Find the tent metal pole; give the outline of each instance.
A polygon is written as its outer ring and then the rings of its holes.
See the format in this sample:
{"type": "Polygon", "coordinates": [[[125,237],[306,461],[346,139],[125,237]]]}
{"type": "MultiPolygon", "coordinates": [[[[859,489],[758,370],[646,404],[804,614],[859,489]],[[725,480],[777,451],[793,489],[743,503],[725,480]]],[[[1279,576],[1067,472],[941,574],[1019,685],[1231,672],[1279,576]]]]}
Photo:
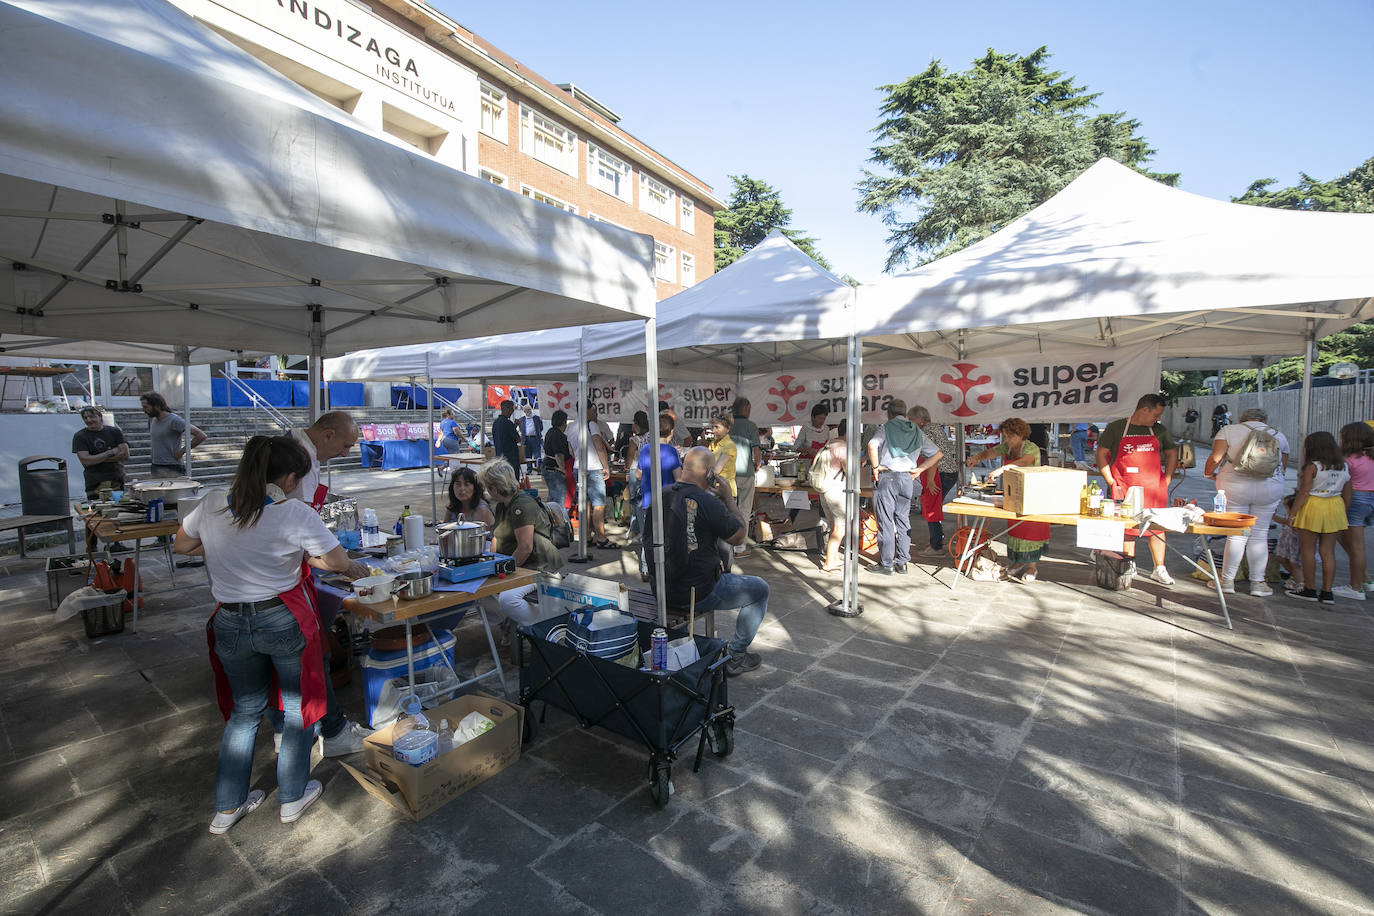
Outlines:
{"type": "Polygon", "coordinates": [[[1262,409],[1264,404],[1264,392],[1263,381],[1264,361],[1262,356],[1258,359],[1257,382],[1257,405],[1262,409]]]}
{"type": "Polygon", "coordinates": [[[583,338],[579,336],[578,400],[575,409],[579,419],[577,431],[577,489],[578,537],[576,553],[568,558],[568,562],[582,564],[589,563],[592,559],[587,551],[588,531],[591,523],[586,484],[589,437],[587,427],[588,423],[587,402],[589,383],[583,338]]]}
{"type": "Polygon", "coordinates": [[[847,342],[846,415],[845,511],[843,522],[846,527],[843,560],[842,597],[828,606],[829,613],[843,617],[857,617],[864,611],[857,598],[857,581],[860,529],[860,464],[859,445],[861,441],[862,339],[857,331],[858,319],[855,298],[850,295],[851,329],[847,342]]]}
{"type": "Polygon", "coordinates": [[[487,435],[487,379],[484,377],[479,380],[480,391],[479,396],[480,409],[479,414],[479,432],[480,440],[478,449],[485,457],[485,446],[488,442],[487,435]]]}
{"type": "Polygon", "coordinates": [[[650,543],[653,556],[654,582],[659,625],[666,628],[667,623],[664,544],[661,453],[659,447],[657,399],[659,386],[658,377],[658,360],[656,334],[656,318],[650,317],[645,322],[646,393],[648,412],[651,419],[649,427],[650,459],[650,482],[651,492],[650,507],[652,536],[650,543]]]}
{"type": "Polygon", "coordinates": [[[310,351],[308,363],[308,378],[309,394],[308,398],[310,423],[313,424],[321,416],[320,401],[320,388],[323,382],[322,371],[323,334],[322,317],[322,309],[318,306],[313,306],[311,310],[312,321],[310,329],[310,351]]]}
{"type": "MultiPolygon", "coordinates": [[[[966,482],[965,425],[958,421],[955,425],[955,448],[959,467],[956,489],[966,482]]],[[[965,336],[966,330],[961,328],[958,332],[957,351],[957,356],[959,360],[965,359],[966,351],[965,336]]]]}
{"type": "Polygon", "coordinates": [[[185,347],[177,347],[177,353],[181,360],[183,405],[183,419],[186,428],[183,432],[184,461],[186,469],[186,477],[192,477],[192,457],[190,444],[191,438],[191,399],[189,379],[189,349],[185,347]]]}
{"type": "MultiPolygon", "coordinates": [[[[1299,410],[1300,442],[1305,440],[1309,431],[1311,392],[1311,379],[1315,330],[1315,321],[1309,317],[1306,321],[1306,330],[1303,355],[1303,374],[1299,410]]],[[[1305,459],[1305,454],[1299,454],[1298,468],[1301,468],[1305,459]]]]}
{"type": "Polygon", "coordinates": [[[431,492],[431,513],[429,521],[430,526],[437,524],[437,484],[434,472],[435,442],[434,431],[434,409],[435,391],[431,365],[431,353],[427,351],[425,355],[426,369],[426,378],[428,391],[427,400],[427,424],[429,447],[429,462],[430,472],[429,476],[431,492]]]}
{"type": "Polygon", "coordinates": [[[96,400],[94,378],[94,370],[93,363],[87,360],[87,382],[89,405],[96,406],[96,400]]]}

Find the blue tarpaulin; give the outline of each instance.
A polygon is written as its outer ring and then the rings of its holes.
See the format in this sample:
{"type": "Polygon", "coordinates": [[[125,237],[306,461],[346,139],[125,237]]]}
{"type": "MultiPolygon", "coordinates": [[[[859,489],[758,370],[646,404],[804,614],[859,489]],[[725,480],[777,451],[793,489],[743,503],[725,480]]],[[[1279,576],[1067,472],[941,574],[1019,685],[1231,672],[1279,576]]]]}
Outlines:
{"type": "MultiPolygon", "coordinates": [[[[424,386],[414,385],[391,385],[391,406],[418,409],[425,409],[428,405],[428,391],[424,386]],[[401,403],[408,398],[409,404],[401,403]]],[[[462,389],[457,387],[440,387],[436,386],[435,390],[440,398],[457,403],[461,397],[462,389]]],[[[436,403],[436,410],[440,407],[440,403],[436,403]]]]}
{"type": "MultiPolygon", "coordinates": [[[[240,383],[253,391],[267,403],[274,407],[284,408],[292,406],[292,382],[286,381],[247,379],[238,379],[240,383]]],[[[231,388],[226,378],[211,379],[212,389],[212,407],[246,407],[253,406],[253,402],[245,392],[236,386],[231,388]]]]}
{"type": "MultiPolygon", "coordinates": [[[[328,382],[329,409],[339,409],[351,407],[363,407],[365,399],[363,382],[328,382]]],[[[295,407],[309,407],[309,383],[305,381],[292,381],[292,402],[295,407]]]]}

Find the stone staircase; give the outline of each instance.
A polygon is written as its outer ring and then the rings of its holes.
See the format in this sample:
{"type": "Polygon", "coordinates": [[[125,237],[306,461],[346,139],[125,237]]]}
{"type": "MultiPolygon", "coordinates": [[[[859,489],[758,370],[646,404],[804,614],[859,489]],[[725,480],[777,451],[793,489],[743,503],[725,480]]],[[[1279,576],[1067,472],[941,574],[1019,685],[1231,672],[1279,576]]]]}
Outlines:
{"type": "MultiPolygon", "coordinates": [[[[220,408],[192,409],[192,423],[206,433],[208,439],[193,451],[192,476],[205,485],[226,485],[231,481],[244,447],[251,435],[278,435],[283,431],[264,411],[247,408],[220,408]]],[[[114,410],[115,423],[123,432],[130,449],[130,458],[125,467],[128,479],[142,479],[150,474],[150,448],[146,416],[138,409],[114,410]]],[[[360,424],[372,422],[424,421],[424,411],[404,411],[386,408],[357,408],[349,411],[360,424]]],[[[303,428],[309,425],[308,408],[288,408],[279,411],[291,421],[293,427],[303,428]]],[[[360,467],[359,449],[355,447],[347,457],[332,460],[331,465],[335,471],[360,467]]]]}

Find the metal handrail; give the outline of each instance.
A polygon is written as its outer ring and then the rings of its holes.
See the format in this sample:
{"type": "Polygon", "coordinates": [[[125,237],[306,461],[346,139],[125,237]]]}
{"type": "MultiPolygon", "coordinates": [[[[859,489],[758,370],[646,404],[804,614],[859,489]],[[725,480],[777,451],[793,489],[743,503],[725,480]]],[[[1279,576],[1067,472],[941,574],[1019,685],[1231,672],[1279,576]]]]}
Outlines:
{"type": "Polygon", "coordinates": [[[279,427],[283,433],[290,433],[293,428],[293,424],[291,420],[265,400],[259,393],[255,391],[242,380],[228,375],[221,370],[219,375],[225,379],[229,386],[239,391],[248,397],[254,408],[254,428],[256,434],[257,428],[257,410],[260,409],[270,417],[279,427]]]}
{"type": "Polygon", "coordinates": [[[437,405],[444,409],[452,410],[455,414],[456,418],[463,420],[464,423],[479,423],[480,421],[477,416],[462,408],[448,398],[434,390],[434,398],[437,405]]]}

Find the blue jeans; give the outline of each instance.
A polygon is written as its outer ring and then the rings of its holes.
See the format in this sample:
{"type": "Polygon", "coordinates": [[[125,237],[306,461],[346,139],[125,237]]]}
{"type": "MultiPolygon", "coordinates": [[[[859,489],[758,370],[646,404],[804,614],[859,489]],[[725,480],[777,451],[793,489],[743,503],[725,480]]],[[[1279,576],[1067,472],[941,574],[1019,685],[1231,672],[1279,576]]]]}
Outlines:
{"type": "Polygon", "coordinates": [[[453,436],[445,436],[441,442],[441,449],[447,453],[455,453],[460,452],[463,448],[463,444],[460,440],[453,436]]]}
{"type": "Polygon", "coordinates": [[[301,657],[307,642],[291,612],[282,604],[265,610],[244,613],[221,610],[214,616],[215,650],[230,684],[234,704],[221,741],[216,780],[216,811],[230,811],[245,803],[249,789],[254,746],[261,717],[268,706],[271,676],[275,669],[285,708],[285,729],[277,764],[279,802],[284,805],[302,798],[309,773],[310,752],[313,736],[304,729],[301,708],[301,657]]]}
{"type": "Polygon", "coordinates": [[[1088,435],[1088,430],[1080,430],[1071,432],[1070,442],[1074,462],[1080,462],[1085,461],[1085,451],[1088,435]]]}
{"type": "Polygon", "coordinates": [[[734,655],[745,651],[751,643],[766,613],[769,594],[769,587],[766,581],[758,577],[726,573],[720,577],[711,593],[704,598],[697,599],[695,606],[697,612],[703,612],[724,609],[739,608],[735,634],[728,644],[729,651],[734,655]]]}
{"type": "Polygon", "coordinates": [[[908,471],[885,471],[879,474],[874,486],[874,504],[878,527],[879,563],[886,567],[908,563],[910,559],[910,514],[914,488],[914,480],[908,471]]]}
{"type": "MultiPolygon", "coordinates": [[[[332,681],[329,675],[331,654],[327,651],[324,656],[326,712],[316,725],[309,730],[312,738],[316,733],[327,739],[334,738],[344,729],[348,721],[337,700],[332,681]]],[[[269,702],[266,712],[269,723],[275,733],[284,733],[285,713],[269,702]]]]}
{"type": "Polygon", "coordinates": [[[538,436],[525,436],[523,439],[525,458],[527,462],[539,463],[541,456],[541,445],[542,439],[538,436]]]}
{"type": "Polygon", "coordinates": [[[548,500],[560,506],[564,505],[567,488],[566,479],[563,471],[559,470],[542,469],[542,475],[549,493],[548,500]]]}
{"type": "Polygon", "coordinates": [[[606,484],[604,470],[588,470],[586,474],[587,500],[588,507],[592,508],[606,505],[606,484]]]}

